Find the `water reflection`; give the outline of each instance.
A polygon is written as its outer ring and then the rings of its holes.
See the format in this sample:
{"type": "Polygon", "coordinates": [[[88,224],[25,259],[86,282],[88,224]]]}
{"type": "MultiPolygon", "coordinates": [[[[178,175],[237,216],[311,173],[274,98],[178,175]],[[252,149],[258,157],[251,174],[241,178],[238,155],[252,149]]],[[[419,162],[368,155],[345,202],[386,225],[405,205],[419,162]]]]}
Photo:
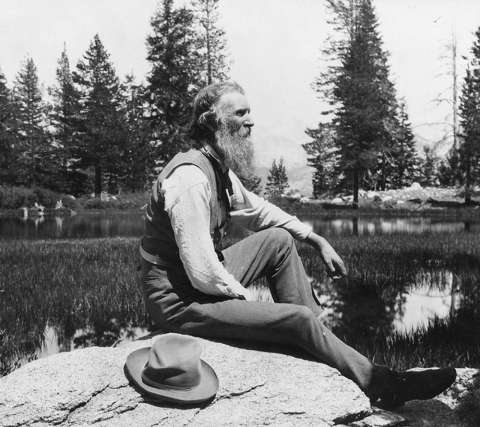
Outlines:
{"type": "MultiPolygon", "coordinates": [[[[72,216],[58,217],[0,218],[0,238],[8,239],[17,238],[32,239],[59,238],[90,238],[94,237],[139,236],[143,233],[143,213],[139,211],[118,211],[114,212],[94,212],[72,216]]],[[[400,233],[417,234],[425,232],[433,232],[437,233],[469,231],[475,232],[480,230],[480,222],[470,222],[447,220],[440,220],[429,218],[391,218],[373,217],[353,218],[334,218],[324,217],[320,218],[302,217],[303,221],[313,226],[316,232],[326,235],[372,235],[400,233]]]]}
{"type": "MultiPolygon", "coordinates": [[[[37,352],[37,357],[40,358],[66,351],[70,351],[74,349],[87,347],[93,345],[99,345],[99,339],[91,339],[97,335],[91,327],[77,329],[72,337],[65,337],[63,333],[59,332],[57,327],[47,324],[43,333],[43,341],[40,348],[37,352]]],[[[114,340],[108,345],[114,345],[119,342],[126,340],[133,340],[149,333],[146,327],[131,326],[129,327],[122,327],[113,334],[114,340]]],[[[107,335],[112,335],[111,332],[107,335]]]]}
{"type": "Polygon", "coordinates": [[[335,219],[323,218],[304,218],[304,221],[312,225],[315,231],[321,234],[330,235],[374,235],[399,233],[418,234],[426,232],[443,233],[447,232],[480,231],[480,223],[470,221],[438,220],[430,218],[387,218],[377,217],[373,218],[369,217],[361,218],[353,217],[355,218],[339,218],[335,219]]]}
{"type": "Polygon", "coordinates": [[[462,300],[461,287],[461,279],[451,271],[447,270],[432,270],[434,271],[421,270],[416,274],[415,281],[403,292],[397,296],[395,307],[395,317],[393,323],[394,330],[398,333],[407,335],[419,330],[425,330],[433,321],[440,320],[445,320],[454,315],[460,309],[462,300]]]}
{"type": "Polygon", "coordinates": [[[120,236],[129,237],[140,236],[143,232],[143,213],[139,211],[120,211],[115,213],[107,212],[95,212],[72,216],[64,216],[17,218],[0,218],[0,238],[5,239],[54,239],[77,238],[110,237],[116,237],[120,236]]]}

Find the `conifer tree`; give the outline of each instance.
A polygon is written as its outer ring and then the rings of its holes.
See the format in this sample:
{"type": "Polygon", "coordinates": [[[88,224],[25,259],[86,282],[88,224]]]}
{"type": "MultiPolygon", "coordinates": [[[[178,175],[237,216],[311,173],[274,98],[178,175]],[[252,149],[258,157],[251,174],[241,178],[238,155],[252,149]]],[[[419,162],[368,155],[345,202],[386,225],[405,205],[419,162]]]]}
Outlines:
{"type": "Polygon", "coordinates": [[[328,0],[330,8],[334,13],[334,23],[337,29],[343,33],[343,40],[333,40],[330,48],[326,51],[336,62],[316,82],[316,90],[327,98],[332,108],[335,143],[338,149],[338,174],[344,174],[344,181],[353,182],[354,206],[358,206],[358,192],[363,177],[371,170],[385,170],[386,162],[394,144],[392,133],[394,128],[396,103],[394,86],[389,77],[389,68],[387,62],[387,54],[383,49],[373,5],[370,0],[328,0]]]}
{"type": "Polygon", "coordinates": [[[268,198],[273,198],[281,196],[285,192],[289,185],[285,166],[283,162],[283,158],[280,158],[279,162],[273,159],[272,165],[270,169],[267,177],[267,181],[265,191],[268,198]]]}
{"type": "Polygon", "coordinates": [[[427,146],[423,147],[424,154],[424,158],[420,160],[419,175],[419,180],[421,185],[426,186],[434,186],[438,184],[437,179],[438,172],[437,171],[438,163],[438,159],[433,149],[427,146]]]}
{"type": "Polygon", "coordinates": [[[463,174],[463,182],[465,189],[465,204],[471,204],[472,190],[473,185],[480,180],[480,27],[475,34],[475,40],[472,49],[473,56],[465,77],[462,89],[462,93],[460,99],[460,143],[459,151],[460,163],[463,174]]]}
{"type": "Polygon", "coordinates": [[[121,106],[120,82],[106,50],[97,33],[83,57],[78,63],[73,75],[73,80],[80,93],[80,106],[77,149],[74,157],[78,159],[77,167],[94,167],[94,190],[97,197],[101,194],[103,187],[103,180],[104,176],[108,178],[109,191],[116,191],[116,179],[121,170],[122,165],[121,160],[124,148],[125,138],[121,106]]]}
{"type": "Polygon", "coordinates": [[[126,132],[126,144],[123,156],[124,171],[122,179],[126,187],[132,191],[143,190],[148,182],[152,177],[153,160],[151,155],[152,149],[150,142],[148,124],[146,119],[145,94],[145,87],[141,84],[136,84],[133,74],[127,75],[123,84],[124,111],[126,132]]]}
{"type": "Polygon", "coordinates": [[[318,127],[313,129],[308,129],[304,132],[313,140],[302,145],[307,154],[307,164],[315,169],[312,179],[313,192],[313,196],[317,198],[326,193],[333,190],[336,187],[338,178],[336,172],[337,171],[336,164],[337,159],[333,133],[331,127],[323,123],[319,123],[318,127]]]}
{"type": "Polygon", "coordinates": [[[199,55],[197,51],[197,36],[195,32],[193,11],[185,7],[175,8],[173,0],[163,0],[151,20],[152,33],[147,38],[148,59],[152,67],[147,79],[146,95],[150,108],[150,124],[156,165],[159,169],[178,152],[188,147],[189,143],[186,134],[186,128],[190,119],[192,102],[201,82],[199,71],[199,55]]]}
{"type": "Polygon", "coordinates": [[[62,174],[59,178],[62,181],[61,190],[65,192],[78,194],[82,192],[84,183],[86,176],[77,170],[75,156],[79,154],[76,144],[78,141],[78,132],[80,108],[80,95],[75,87],[66,48],[65,47],[59,58],[56,73],[56,84],[48,90],[52,100],[52,104],[49,115],[50,119],[50,123],[53,128],[52,136],[56,147],[56,160],[59,170],[62,174]]]}
{"type": "Polygon", "coordinates": [[[463,176],[460,161],[460,154],[458,145],[458,141],[456,145],[452,145],[444,160],[441,161],[438,168],[438,177],[440,185],[445,186],[454,186],[463,181],[463,176]]]}
{"type": "Polygon", "coordinates": [[[14,130],[14,107],[11,92],[7,85],[6,77],[0,69],[0,185],[5,183],[14,184],[15,182],[16,164],[17,157],[14,130]]]}
{"type": "Polygon", "coordinates": [[[400,188],[406,186],[411,185],[418,173],[418,157],[415,146],[415,142],[405,103],[401,102],[399,106],[398,117],[399,119],[397,131],[395,137],[395,145],[393,149],[392,186],[394,188],[400,188]]]}
{"type": "Polygon", "coordinates": [[[40,91],[36,66],[32,58],[28,58],[23,64],[21,69],[17,74],[14,86],[15,114],[15,130],[19,148],[19,158],[18,183],[29,186],[34,185],[40,185],[44,184],[48,177],[48,170],[50,166],[51,148],[46,130],[46,110],[42,99],[42,95],[40,91]]]}
{"type": "Polygon", "coordinates": [[[218,19],[219,15],[218,10],[219,0],[193,0],[193,7],[199,28],[198,48],[201,78],[202,85],[210,84],[215,81],[222,81],[227,79],[229,68],[226,62],[226,43],[225,32],[222,28],[218,27],[218,19]]]}

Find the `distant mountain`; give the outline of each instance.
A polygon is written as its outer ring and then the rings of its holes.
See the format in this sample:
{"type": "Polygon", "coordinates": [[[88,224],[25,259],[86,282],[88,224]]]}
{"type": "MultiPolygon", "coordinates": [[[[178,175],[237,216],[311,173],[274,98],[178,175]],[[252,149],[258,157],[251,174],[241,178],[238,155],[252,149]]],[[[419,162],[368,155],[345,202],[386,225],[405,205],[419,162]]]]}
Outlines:
{"type": "MultiPolygon", "coordinates": [[[[291,168],[287,167],[287,174],[290,188],[297,190],[303,195],[310,197],[312,194],[312,178],[313,168],[306,166],[299,166],[291,168]]],[[[262,167],[264,166],[255,168],[255,174],[259,176],[262,180],[262,186],[265,190],[265,185],[270,167],[262,167]]]]}
{"type": "Polygon", "coordinates": [[[283,122],[275,126],[258,126],[256,130],[255,143],[255,173],[262,178],[262,185],[265,186],[268,173],[273,161],[283,158],[289,180],[290,188],[298,190],[304,195],[311,196],[312,192],[311,175],[312,177],[312,168],[308,167],[306,154],[301,144],[307,142],[308,138],[303,132],[306,126],[302,121],[292,118],[287,122],[283,122]],[[270,131],[275,128],[275,132],[270,131]]]}
{"type": "Polygon", "coordinates": [[[444,158],[447,154],[451,147],[453,142],[451,137],[446,137],[440,138],[436,140],[432,140],[424,137],[418,134],[415,134],[415,138],[416,146],[417,150],[420,155],[423,155],[423,147],[431,147],[440,158],[444,158]]]}
{"type": "Polygon", "coordinates": [[[297,189],[302,195],[310,197],[312,194],[312,176],[314,169],[306,165],[289,169],[287,167],[287,173],[289,180],[290,187],[293,189],[297,189]]]}
{"type": "Polygon", "coordinates": [[[306,164],[306,155],[301,145],[307,141],[307,137],[298,140],[290,137],[285,136],[288,132],[282,133],[283,132],[273,133],[269,132],[264,129],[258,129],[258,136],[254,141],[255,153],[255,157],[258,167],[270,167],[274,159],[278,160],[282,157],[286,166],[297,166],[306,164]]]}

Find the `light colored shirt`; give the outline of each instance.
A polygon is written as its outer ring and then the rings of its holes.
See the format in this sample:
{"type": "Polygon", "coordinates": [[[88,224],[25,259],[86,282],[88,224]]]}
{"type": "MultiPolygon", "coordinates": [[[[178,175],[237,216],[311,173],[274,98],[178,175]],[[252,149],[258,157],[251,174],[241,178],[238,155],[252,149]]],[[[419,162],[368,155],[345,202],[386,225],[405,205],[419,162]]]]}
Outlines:
{"type": "MultiPolygon", "coordinates": [[[[228,272],[217,256],[210,234],[210,205],[211,189],[207,177],[196,165],[182,165],[175,169],[173,173],[163,181],[162,187],[165,203],[165,209],[169,216],[182,263],[193,286],[200,291],[207,294],[235,297],[244,296],[247,300],[251,299],[248,290],[228,272]]],[[[271,226],[282,227],[291,233],[296,239],[305,240],[311,231],[311,227],[301,222],[294,216],[288,214],[279,208],[253,193],[245,189],[238,177],[230,170],[229,175],[232,182],[233,195],[229,196],[231,207],[230,213],[232,222],[254,231],[260,230],[271,226]]]]}

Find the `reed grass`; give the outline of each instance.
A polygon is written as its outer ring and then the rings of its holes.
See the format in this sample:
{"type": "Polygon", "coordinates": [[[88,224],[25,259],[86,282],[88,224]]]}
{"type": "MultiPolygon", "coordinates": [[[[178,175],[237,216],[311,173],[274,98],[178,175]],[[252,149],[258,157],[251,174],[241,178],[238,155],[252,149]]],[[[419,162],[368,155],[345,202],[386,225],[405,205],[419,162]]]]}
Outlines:
{"type": "Polygon", "coordinates": [[[75,339],[77,345],[110,345],[116,340],[116,333],[122,329],[147,323],[141,292],[137,286],[138,238],[114,238],[114,239],[50,240],[33,241],[17,240],[0,243],[0,352],[1,356],[0,373],[4,374],[17,366],[21,358],[32,359],[43,340],[43,333],[47,324],[53,325],[63,345],[75,339]],[[89,331],[86,336],[74,336],[79,329],[89,331]]]}
{"type": "MultiPolygon", "coordinates": [[[[334,282],[328,280],[318,254],[303,242],[297,245],[307,271],[311,275],[317,294],[326,298],[322,299],[325,310],[332,314],[324,320],[338,335],[376,361],[403,368],[430,365],[480,366],[480,234],[466,233],[438,233],[334,237],[331,242],[348,265],[349,273],[346,279],[334,282]],[[434,320],[430,325],[406,335],[397,334],[392,327],[392,321],[409,287],[418,280],[420,271],[439,289],[447,286],[443,272],[453,275],[462,297],[460,306],[448,320],[434,320]]],[[[0,375],[8,373],[26,361],[35,358],[43,341],[46,324],[53,327],[58,335],[60,350],[92,345],[112,345],[120,334],[149,325],[138,281],[138,238],[96,238],[68,240],[13,240],[0,242],[0,375]]],[[[270,301],[269,291],[261,280],[251,287],[259,300],[270,301]]]]}

